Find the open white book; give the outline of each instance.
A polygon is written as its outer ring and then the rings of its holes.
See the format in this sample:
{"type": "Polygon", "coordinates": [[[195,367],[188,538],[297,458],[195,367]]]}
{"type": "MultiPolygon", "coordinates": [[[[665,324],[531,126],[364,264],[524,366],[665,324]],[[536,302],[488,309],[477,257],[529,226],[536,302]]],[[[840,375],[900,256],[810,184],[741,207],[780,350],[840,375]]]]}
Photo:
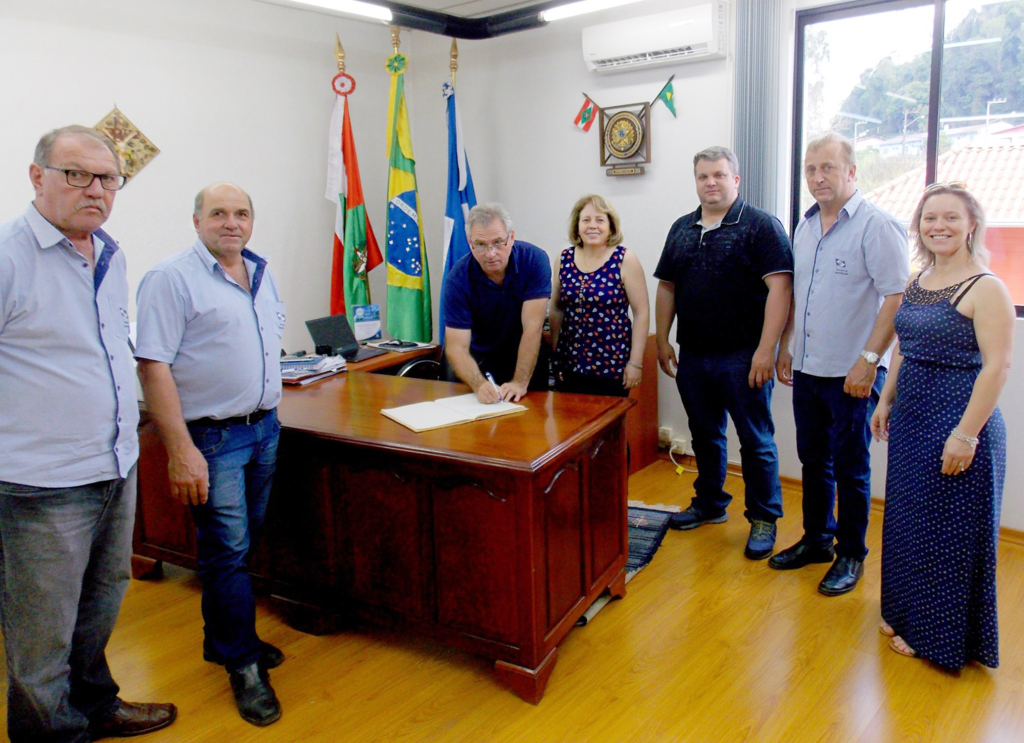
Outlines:
{"type": "Polygon", "coordinates": [[[501,402],[489,404],[480,403],[474,392],[468,394],[431,401],[412,404],[396,408],[380,410],[382,414],[418,433],[421,432],[509,414],[525,410],[525,406],[510,402],[501,402]]]}

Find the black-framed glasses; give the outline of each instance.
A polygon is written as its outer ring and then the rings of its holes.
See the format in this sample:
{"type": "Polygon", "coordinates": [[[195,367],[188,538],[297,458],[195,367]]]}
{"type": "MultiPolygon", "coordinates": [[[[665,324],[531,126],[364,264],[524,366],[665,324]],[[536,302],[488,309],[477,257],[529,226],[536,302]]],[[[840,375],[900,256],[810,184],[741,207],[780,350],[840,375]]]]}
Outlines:
{"type": "Polygon", "coordinates": [[[86,189],[93,183],[94,179],[99,179],[102,189],[109,191],[118,191],[126,184],[126,178],[122,175],[99,174],[73,169],[64,169],[48,165],[44,168],[64,173],[69,186],[86,189]]]}

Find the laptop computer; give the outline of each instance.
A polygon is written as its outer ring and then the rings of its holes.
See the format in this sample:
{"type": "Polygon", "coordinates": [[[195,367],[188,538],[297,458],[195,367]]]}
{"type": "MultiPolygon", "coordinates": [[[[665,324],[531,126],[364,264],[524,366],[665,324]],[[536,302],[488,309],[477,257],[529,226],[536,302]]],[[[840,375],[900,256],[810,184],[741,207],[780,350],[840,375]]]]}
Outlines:
{"type": "Polygon", "coordinates": [[[355,337],[345,314],[339,314],[306,321],[306,326],[319,354],[321,346],[330,346],[332,355],[342,355],[347,362],[357,362],[387,353],[386,350],[361,347],[355,337]]]}

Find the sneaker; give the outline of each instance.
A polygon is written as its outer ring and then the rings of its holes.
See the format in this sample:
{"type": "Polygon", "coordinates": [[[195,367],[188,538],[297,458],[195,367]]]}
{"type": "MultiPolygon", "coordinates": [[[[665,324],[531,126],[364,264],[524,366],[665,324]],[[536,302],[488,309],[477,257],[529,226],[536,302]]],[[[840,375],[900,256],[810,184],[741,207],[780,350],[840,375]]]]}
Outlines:
{"type": "Polygon", "coordinates": [[[745,550],[745,555],[748,559],[757,560],[768,558],[773,553],[777,528],[775,523],[758,520],[752,520],[750,533],[745,550]]]}
{"type": "Polygon", "coordinates": [[[706,517],[703,515],[692,506],[681,512],[673,514],[669,520],[669,526],[674,529],[679,530],[688,530],[693,529],[705,524],[715,524],[722,523],[728,520],[728,513],[724,511],[721,515],[714,517],[706,517]]]}

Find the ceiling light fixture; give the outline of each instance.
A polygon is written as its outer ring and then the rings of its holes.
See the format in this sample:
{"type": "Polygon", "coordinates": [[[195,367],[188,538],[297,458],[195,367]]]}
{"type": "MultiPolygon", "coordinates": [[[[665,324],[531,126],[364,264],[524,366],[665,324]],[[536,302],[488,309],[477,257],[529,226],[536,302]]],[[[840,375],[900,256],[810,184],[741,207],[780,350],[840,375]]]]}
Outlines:
{"type": "Polygon", "coordinates": [[[540,12],[541,21],[549,22],[563,19],[583,14],[611,8],[642,1],[640,0],[584,0],[559,6],[540,12]]]}
{"type": "Polygon", "coordinates": [[[382,6],[357,0],[262,0],[266,2],[291,7],[307,7],[370,18],[387,22],[392,20],[392,10],[382,6]]]}

